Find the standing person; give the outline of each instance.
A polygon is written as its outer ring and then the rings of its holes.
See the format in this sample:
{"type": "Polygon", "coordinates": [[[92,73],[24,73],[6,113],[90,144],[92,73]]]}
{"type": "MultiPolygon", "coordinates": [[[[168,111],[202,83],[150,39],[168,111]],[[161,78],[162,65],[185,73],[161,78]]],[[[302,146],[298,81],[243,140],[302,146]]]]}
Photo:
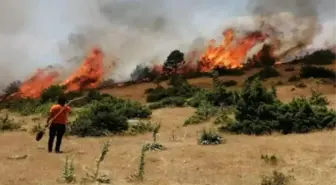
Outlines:
{"type": "Polygon", "coordinates": [[[62,139],[66,130],[67,118],[69,113],[71,109],[68,105],[64,105],[66,104],[66,99],[63,95],[58,98],[58,103],[54,105],[52,105],[49,112],[49,116],[47,120],[47,125],[51,119],[51,121],[49,129],[48,152],[52,152],[53,148],[53,144],[56,136],[56,143],[55,152],[58,153],[63,153],[60,149],[62,141],[62,139]]]}

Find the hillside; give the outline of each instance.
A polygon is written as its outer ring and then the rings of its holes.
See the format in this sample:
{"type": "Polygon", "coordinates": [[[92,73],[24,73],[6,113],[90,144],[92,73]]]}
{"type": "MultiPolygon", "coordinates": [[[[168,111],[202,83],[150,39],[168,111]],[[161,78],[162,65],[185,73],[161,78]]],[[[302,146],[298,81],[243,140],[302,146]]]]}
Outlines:
{"type": "MultiPolygon", "coordinates": [[[[154,110],[150,120],[154,123],[161,123],[161,128],[157,139],[167,150],[147,153],[145,160],[145,181],[139,184],[154,185],[254,185],[260,184],[263,175],[270,175],[274,169],[294,177],[290,184],[299,185],[327,185],[336,183],[335,173],[336,167],[336,142],[335,130],[324,131],[305,134],[293,134],[285,135],[275,134],[267,136],[254,136],[227,134],[221,134],[227,143],[216,146],[204,146],[197,144],[197,138],[204,127],[209,128],[213,127],[212,120],[201,124],[183,127],[183,122],[195,112],[194,108],[187,107],[183,108],[166,108],[154,110]],[[261,155],[276,155],[278,165],[270,165],[261,159],[261,155]]],[[[85,138],[68,137],[64,140],[63,149],[65,154],[60,155],[47,153],[46,149],[47,143],[47,136],[41,142],[36,142],[33,135],[28,132],[14,132],[0,133],[0,163],[2,167],[0,171],[0,185],[52,185],[61,184],[56,181],[61,174],[65,156],[74,156],[76,175],[79,177],[84,175],[83,166],[94,166],[95,160],[99,155],[102,141],[111,140],[110,150],[102,164],[102,171],[108,173],[111,178],[113,184],[138,184],[133,182],[127,182],[127,177],[136,172],[139,164],[141,146],[144,142],[153,140],[151,133],[134,136],[119,136],[96,138],[89,137],[85,138]],[[8,159],[16,155],[21,156],[27,155],[26,159],[8,159]]],[[[288,82],[288,78],[294,74],[298,74],[298,70],[288,72],[285,65],[278,65],[277,70],[281,73],[280,77],[272,78],[265,81],[264,85],[269,87],[273,84],[278,84],[276,88],[279,99],[285,102],[289,101],[294,97],[311,95],[310,88],[319,89],[330,101],[329,108],[335,108],[335,96],[336,89],[334,83],[329,81],[317,85],[313,79],[304,79],[299,82],[306,84],[305,88],[296,87],[297,82],[288,82]]],[[[145,90],[156,85],[152,83],[143,83],[129,86],[100,90],[117,97],[134,100],[145,103],[145,90]]],[[[25,123],[25,128],[29,130],[37,123],[45,123],[45,117],[37,116],[20,116],[15,113],[9,113],[10,116],[17,120],[25,123]]],[[[238,82],[237,86],[229,88],[237,89],[241,88],[244,79],[255,73],[259,69],[254,69],[241,76],[222,76],[222,80],[234,80],[238,82]]],[[[188,80],[190,84],[206,88],[212,88],[212,78],[201,77],[188,80]]],[[[9,110],[2,110],[1,114],[8,113],[9,110]]],[[[335,65],[326,66],[335,70],[335,65]]]]}

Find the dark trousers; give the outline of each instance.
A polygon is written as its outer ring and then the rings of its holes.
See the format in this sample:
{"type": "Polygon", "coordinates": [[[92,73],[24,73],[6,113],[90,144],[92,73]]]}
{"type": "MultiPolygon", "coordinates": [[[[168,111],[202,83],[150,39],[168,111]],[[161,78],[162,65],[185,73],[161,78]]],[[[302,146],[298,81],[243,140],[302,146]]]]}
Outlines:
{"type": "Polygon", "coordinates": [[[64,124],[58,124],[54,123],[50,125],[49,132],[48,149],[49,152],[52,152],[54,140],[56,136],[56,145],[55,150],[56,152],[60,152],[60,148],[62,141],[62,139],[66,130],[66,125],[64,124]]]}

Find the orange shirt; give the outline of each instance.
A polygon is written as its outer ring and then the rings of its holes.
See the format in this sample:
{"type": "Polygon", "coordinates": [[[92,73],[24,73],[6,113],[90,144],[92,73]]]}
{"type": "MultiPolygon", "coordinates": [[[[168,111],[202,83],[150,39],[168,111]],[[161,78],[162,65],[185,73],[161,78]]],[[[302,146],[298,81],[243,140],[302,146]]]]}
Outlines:
{"type": "Polygon", "coordinates": [[[53,119],[52,123],[65,124],[67,123],[67,120],[68,114],[70,111],[71,110],[69,106],[64,106],[64,107],[58,104],[54,104],[56,105],[51,106],[50,111],[49,111],[51,115],[51,119],[53,119]],[[57,117],[56,115],[59,113],[59,114],[57,117]],[[61,113],[58,112],[62,111],[61,112],[61,113]]]}

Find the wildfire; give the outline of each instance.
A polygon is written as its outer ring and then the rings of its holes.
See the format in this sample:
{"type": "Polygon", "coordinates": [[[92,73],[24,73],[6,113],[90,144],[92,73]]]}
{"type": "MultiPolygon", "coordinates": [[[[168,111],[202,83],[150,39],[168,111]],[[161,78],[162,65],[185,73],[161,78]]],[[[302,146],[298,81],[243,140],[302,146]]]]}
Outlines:
{"type": "MultiPolygon", "coordinates": [[[[77,71],[68,78],[62,83],[59,85],[63,85],[66,87],[66,91],[75,91],[85,89],[96,88],[99,84],[103,77],[103,54],[101,50],[97,48],[94,48],[89,55],[83,62],[77,71]]],[[[45,69],[39,69],[27,80],[21,85],[18,92],[11,95],[9,98],[39,98],[43,90],[49,87],[55,83],[55,79],[61,75],[54,69],[49,67],[45,69]]]]}
{"type": "Polygon", "coordinates": [[[208,72],[215,68],[237,68],[242,67],[242,64],[249,50],[256,44],[263,41],[267,38],[267,35],[263,34],[260,32],[253,32],[249,33],[244,37],[240,39],[236,38],[235,30],[231,29],[227,29],[223,34],[224,38],[222,43],[218,47],[213,39],[211,40],[205,52],[201,57],[200,62],[200,67],[202,72],[208,72]]]}
{"type": "Polygon", "coordinates": [[[62,85],[66,86],[66,90],[69,91],[78,91],[76,90],[95,88],[98,86],[101,81],[103,77],[103,54],[101,50],[97,48],[93,48],[90,54],[84,61],[78,70],[61,84],[62,85]]]}
{"type": "Polygon", "coordinates": [[[51,71],[47,68],[48,69],[37,69],[35,73],[27,80],[21,85],[18,92],[11,95],[10,97],[32,98],[38,98],[44,89],[49,87],[59,75],[60,74],[56,71],[51,71]]]}

